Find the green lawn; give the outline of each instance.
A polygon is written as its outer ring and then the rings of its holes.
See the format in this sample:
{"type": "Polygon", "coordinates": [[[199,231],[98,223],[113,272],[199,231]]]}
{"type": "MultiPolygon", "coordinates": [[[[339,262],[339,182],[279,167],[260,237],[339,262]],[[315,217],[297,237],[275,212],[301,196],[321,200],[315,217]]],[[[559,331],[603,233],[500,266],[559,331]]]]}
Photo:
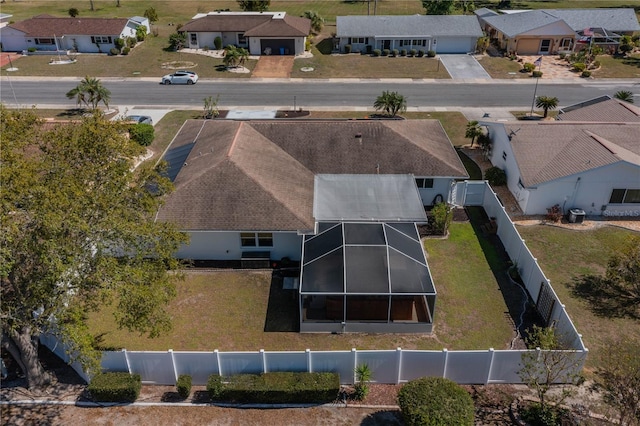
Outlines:
{"type": "Polygon", "coordinates": [[[609,55],[603,55],[598,57],[597,60],[601,62],[601,68],[593,72],[592,76],[595,78],[640,78],[640,54],[635,54],[626,57],[616,58],[609,55]]]}
{"type": "Polygon", "coordinates": [[[270,295],[271,277],[270,272],[188,272],[185,281],[178,284],[178,295],[169,308],[173,316],[174,330],[158,339],[149,339],[134,333],[118,331],[108,309],[91,316],[89,324],[93,334],[105,333],[103,343],[105,347],[119,348],[124,347],[131,350],[208,350],[219,349],[225,351],[242,350],[303,350],[307,348],[318,350],[381,349],[393,349],[400,347],[407,349],[470,349],[505,348],[512,337],[512,330],[504,314],[506,307],[479,243],[470,224],[452,224],[450,239],[430,239],[425,244],[431,269],[438,294],[436,305],[434,332],[431,336],[408,334],[304,334],[288,331],[273,331],[265,332],[265,328],[290,330],[298,318],[282,318],[283,312],[296,312],[296,299],[291,294],[285,297],[270,295]],[[290,324],[284,327],[275,324],[290,324]]]}
{"type": "Polygon", "coordinates": [[[541,226],[519,226],[518,230],[552,284],[559,297],[564,304],[579,333],[583,334],[583,340],[590,353],[587,362],[587,371],[592,371],[595,366],[602,362],[600,355],[606,340],[610,338],[631,338],[640,339],[640,322],[629,319],[617,319],[598,317],[590,309],[586,302],[572,293],[572,283],[577,277],[587,274],[600,274],[604,273],[608,259],[615,249],[620,246],[626,237],[634,232],[612,227],[607,227],[592,231],[575,231],[540,225],[541,226]]]}
{"type": "Polygon", "coordinates": [[[491,57],[486,55],[479,57],[479,62],[491,77],[497,79],[510,79],[531,78],[530,74],[520,72],[522,67],[520,63],[504,57],[491,57]]]}

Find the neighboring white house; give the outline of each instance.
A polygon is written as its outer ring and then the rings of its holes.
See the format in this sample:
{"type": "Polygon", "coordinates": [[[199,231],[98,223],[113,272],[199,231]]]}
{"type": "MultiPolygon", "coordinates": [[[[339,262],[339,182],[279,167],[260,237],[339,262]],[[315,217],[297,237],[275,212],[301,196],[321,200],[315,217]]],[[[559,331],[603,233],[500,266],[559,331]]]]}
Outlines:
{"type": "Polygon", "coordinates": [[[72,50],[81,53],[108,53],[111,48],[115,47],[114,40],[118,38],[136,37],[136,29],[142,25],[149,34],[150,28],[148,19],[143,17],[121,18],[86,18],[56,17],[49,15],[39,15],[32,18],[9,25],[0,29],[0,39],[4,51],[23,51],[33,47],[38,51],[63,51],[72,50]]]}
{"type": "Polygon", "coordinates": [[[195,15],[192,19],[180,28],[180,32],[186,33],[187,41],[186,47],[197,49],[207,48],[215,49],[215,38],[220,37],[223,47],[231,45],[248,49],[251,55],[302,55],[305,51],[306,39],[311,29],[311,21],[306,18],[291,16],[283,12],[208,12],[195,15]]]}
{"type": "MultiPolygon", "coordinates": [[[[177,257],[198,260],[235,260],[256,258],[279,260],[286,257],[296,261],[301,259],[303,236],[317,232],[317,195],[314,191],[314,179],[317,174],[348,175],[371,175],[410,174],[416,178],[415,190],[424,205],[431,205],[434,200],[447,200],[452,183],[456,180],[468,178],[467,172],[438,120],[255,121],[187,120],[163,156],[169,165],[168,173],[176,188],[158,212],[157,220],[172,222],[191,236],[191,242],[179,250],[177,257]]],[[[358,217],[359,221],[373,218],[358,217]]]]}
{"type": "Polygon", "coordinates": [[[14,15],[4,13],[0,13],[0,28],[7,26],[10,20],[13,16],[14,15]]]}
{"type": "Polygon", "coordinates": [[[640,123],[554,122],[482,122],[488,128],[492,143],[490,157],[491,163],[506,172],[508,185],[524,214],[545,214],[548,208],[558,204],[565,213],[574,208],[583,210],[588,215],[623,216],[640,216],[640,123]]]}
{"type": "Polygon", "coordinates": [[[427,51],[432,50],[438,53],[466,53],[475,51],[477,41],[483,34],[476,16],[450,15],[407,15],[405,16],[337,16],[336,21],[336,36],[339,40],[340,51],[344,51],[344,45],[351,45],[353,51],[363,51],[377,49],[418,50],[427,51]]]}

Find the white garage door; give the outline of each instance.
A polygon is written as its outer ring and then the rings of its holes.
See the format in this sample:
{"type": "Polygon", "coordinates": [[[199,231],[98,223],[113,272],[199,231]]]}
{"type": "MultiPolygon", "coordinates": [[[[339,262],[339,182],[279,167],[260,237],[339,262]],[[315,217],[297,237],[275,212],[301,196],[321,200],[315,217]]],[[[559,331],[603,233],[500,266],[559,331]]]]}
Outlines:
{"type": "Polygon", "coordinates": [[[434,49],[439,53],[464,53],[473,52],[475,45],[475,39],[467,37],[437,37],[437,49],[434,49]]]}

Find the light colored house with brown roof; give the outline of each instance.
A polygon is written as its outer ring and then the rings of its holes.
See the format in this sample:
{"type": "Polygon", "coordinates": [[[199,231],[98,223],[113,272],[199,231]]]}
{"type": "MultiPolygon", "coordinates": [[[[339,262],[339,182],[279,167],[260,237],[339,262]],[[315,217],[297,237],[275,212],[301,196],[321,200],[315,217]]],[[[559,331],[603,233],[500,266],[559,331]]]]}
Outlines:
{"type": "Polygon", "coordinates": [[[0,29],[0,35],[3,51],[23,51],[33,48],[41,52],[51,52],[72,50],[82,53],[108,53],[111,48],[115,47],[114,42],[116,38],[135,37],[138,26],[143,26],[149,34],[150,28],[148,19],[143,17],[119,18],[56,17],[49,15],[39,15],[32,18],[9,25],[0,29]]]}
{"type": "Polygon", "coordinates": [[[319,218],[314,213],[314,180],[317,175],[414,175],[419,199],[425,205],[431,205],[434,200],[447,200],[453,180],[468,178],[465,168],[438,120],[253,121],[206,120],[187,120],[163,156],[169,164],[168,174],[176,187],[158,213],[157,220],[173,222],[192,237],[190,244],[181,248],[177,257],[206,260],[238,260],[252,252],[267,252],[270,258],[278,260],[285,257],[300,261],[303,234],[314,233],[319,218]]]}
{"type": "Polygon", "coordinates": [[[625,216],[640,216],[640,123],[622,123],[541,121],[531,122],[481,123],[487,126],[492,142],[490,157],[491,163],[506,172],[508,187],[517,201],[524,214],[545,214],[549,208],[557,203],[565,213],[574,208],[583,210],[588,215],[625,216]]]}
{"type": "Polygon", "coordinates": [[[180,28],[180,32],[186,33],[187,39],[187,47],[197,49],[207,48],[214,49],[216,36],[221,38],[223,47],[231,45],[248,49],[251,55],[271,54],[276,55],[299,55],[304,53],[306,40],[311,30],[311,24],[310,19],[288,15],[284,12],[220,12],[196,14],[192,19],[180,28]]]}
{"type": "Polygon", "coordinates": [[[640,108],[630,103],[605,95],[600,97],[566,107],[560,109],[556,119],[562,121],[585,122],[598,122],[623,123],[640,122],[640,108]]]}

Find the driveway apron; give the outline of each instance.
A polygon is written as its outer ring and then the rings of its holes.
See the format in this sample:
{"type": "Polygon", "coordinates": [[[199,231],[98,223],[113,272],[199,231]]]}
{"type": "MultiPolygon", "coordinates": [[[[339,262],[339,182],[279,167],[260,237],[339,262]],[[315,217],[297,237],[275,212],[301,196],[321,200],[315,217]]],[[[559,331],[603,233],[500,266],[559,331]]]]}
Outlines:
{"type": "Polygon", "coordinates": [[[464,54],[445,54],[443,55],[439,55],[440,60],[447,70],[452,79],[491,79],[490,76],[472,55],[464,54]]]}

